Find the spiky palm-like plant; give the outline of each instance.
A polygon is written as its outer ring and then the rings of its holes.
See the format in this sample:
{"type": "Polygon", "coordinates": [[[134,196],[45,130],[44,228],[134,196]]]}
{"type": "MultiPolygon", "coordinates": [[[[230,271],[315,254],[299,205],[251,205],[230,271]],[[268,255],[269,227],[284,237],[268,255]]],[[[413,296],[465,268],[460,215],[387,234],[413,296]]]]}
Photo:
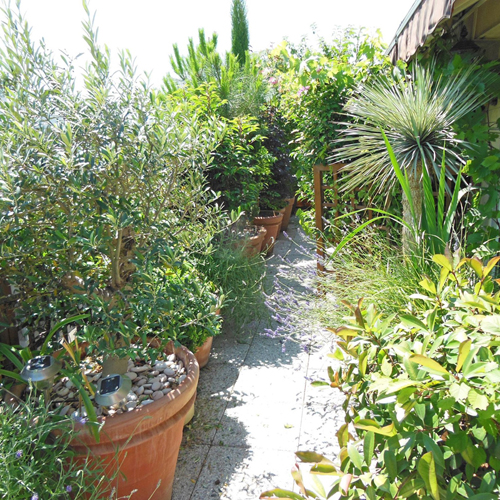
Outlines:
{"type": "MultiPolygon", "coordinates": [[[[382,133],[384,131],[394,151],[397,160],[408,180],[415,210],[413,219],[407,197],[403,194],[403,220],[416,230],[420,227],[423,194],[422,169],[439,177],[444,149],[447,175],[454,177],[460,166],[465,163],[460,154],[463,143],[454,133],[453,124],[465,115],[490,100],[485,89],[492,76],[478,73],[477,68],[472,67],[446,78],[438,76],[433,65],[428,69],[415,64],[412,72],[404,78],[398,79],[381,75],[359,88],[346,106],[345,111],[354,122],[344,130],[332,159],[348,163],[343,190],[348,191],[364,185],[371,185],[373,192],[388,192],[397,180],[382,133]]],[[[409,243],[403,231],[404,246],[408,249],[409,243]]]]}

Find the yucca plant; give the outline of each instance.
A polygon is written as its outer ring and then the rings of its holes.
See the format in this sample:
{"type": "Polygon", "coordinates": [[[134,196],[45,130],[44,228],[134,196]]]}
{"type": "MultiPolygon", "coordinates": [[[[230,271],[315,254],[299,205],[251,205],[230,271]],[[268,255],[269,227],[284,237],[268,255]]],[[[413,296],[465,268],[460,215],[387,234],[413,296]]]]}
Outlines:
{"type": "MultiPolygon", "coordinates": [[[[431,254],[444,253],[449,245],[453,235],[455,219],[460,200],[468,192],[467,188],[461,189],[463,167],[458,171],[452,196],[447,207],[445,205],[445,199],[446,179],[445,175],[446,167],[446,154],[443,150],[438,189],[437,207],[435,200],[431,177],[425,168],[422,172],[423,198],[420,202],[423,216],[421,222],[421,229],[411,225],[401,219],[403,230],[412,234],[412,240],[421,244],[421,248],[429,250],[431,254]]],[[[417,220],[414,197],[410,186],[408,172],[401,169],[395,156],[394,151],[385,134],[382,130],[382,133],[395,174],[404,194],[413,220],[417,220]]]]}
{"type": "MultiPolygon", "coordinates": [[[[403,194],[403,218],[411,228],[419,229],[422,217],[423,183],[423,172],[440,179],[441,175],[441,160],[446,149],[445,174],[455,180],[457,173],[465,162],[460,153],[464,145],[454,132],[453,126],[456,121],[488,101],[490,94],[487,88],[494,78],[493,74],[480,72],[476,67],[472,66],[447,78],[442,78],[431,63],[429,69],[415,64],[410,74],[402,78],[380,75],[358,89],[345,108],[346,114],[355,121],[343,131],[332,160],[348,162],[343,190],[348,191],[368,184],[375,193],[388,192],[398,178],[391,162],[382,129],[386,134],[398,163],[407,176],[409,188],[413,201],[413,214],[406,193],[403,194]]],[[[407,250],[410,246],[410,233],[403,229],[403,245],[407,250]]]]}

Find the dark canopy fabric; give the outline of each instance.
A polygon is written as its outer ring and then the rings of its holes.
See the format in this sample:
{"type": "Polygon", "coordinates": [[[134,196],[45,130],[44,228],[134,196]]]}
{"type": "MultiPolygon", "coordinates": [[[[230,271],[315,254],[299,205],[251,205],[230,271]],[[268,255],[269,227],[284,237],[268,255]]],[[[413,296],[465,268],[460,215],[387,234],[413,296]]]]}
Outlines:
{"type": "Polygon", "coordinates": [[[400,26],[394,39],[388,49],[388,54],[394,63],[400,59],[405,61],[415,53],[418,48],[424,44],[428,36],[434,31],[441,21],[451,18],[455,0],[417,0],[407,16],[400,26]]]}

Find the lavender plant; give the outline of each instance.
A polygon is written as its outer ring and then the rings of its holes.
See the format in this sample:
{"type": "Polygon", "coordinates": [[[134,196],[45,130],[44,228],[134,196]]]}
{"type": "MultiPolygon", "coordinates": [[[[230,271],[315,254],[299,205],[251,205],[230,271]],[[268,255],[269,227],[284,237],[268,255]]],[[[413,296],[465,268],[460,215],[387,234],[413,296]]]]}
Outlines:
{"type": "MultiPolygon", "coordinates": [[[[74,462],[75,455],[69,446],[66,437],[71,431],[72,421],[58,418],[42,404],[36,405],[21,402],[14,405],[3,404],[0,414],[0,498],[7,500],[37,500],[56,498],[61,500],[80,499],[94,500],[110,496],[108,491],[109,477],[94,463],[92,470],[85,461],[74,462]]],[[[3,388],[3,395],[7,391],[3,388]]]]}

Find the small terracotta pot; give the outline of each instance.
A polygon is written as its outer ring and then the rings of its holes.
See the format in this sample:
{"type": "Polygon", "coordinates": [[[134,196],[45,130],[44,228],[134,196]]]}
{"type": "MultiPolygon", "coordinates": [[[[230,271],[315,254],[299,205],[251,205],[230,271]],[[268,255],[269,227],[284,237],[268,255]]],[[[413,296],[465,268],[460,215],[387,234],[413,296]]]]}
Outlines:
{"type": "Polygon", "coordinates": [[[206,366],[209,360],[212,345],[213,341],[213,337],[209,337],[203,344],[203,345],[198,348],[194,354],[197,361],[200,369],[206,366]]]}
{"type": "Polygon", "coordinates": [[[292,212],[295,200],[295,196],[291,198],[287,199],[288,203],[287,206],[280,210],[280,213],[284,214],[283,215],[283,220],[281,226],[281,231],[285,231],[287,230],[290,219],[292,212]]]}
{"type": "Polygon", "coordinates": [[[297,209],[298,208],[305,208],[307,209],[312,207],[311,203],[306,199],[304,198],[299,198],[296,202],[297,209]]]}
{"type": "MultiPolygon", "coordinates": [[[[186,379],[174,390],[159,400],[131,412],[100,418],[104,423],[100,433],[100,443],[96,442],[88,427],[80,423],[75,424],[76,435],[70,441],[71,446],[85,461],[88,451],[95,457],[96,463],[103,462],[110,478],[115,477],[111,486],[116,487],[117,497],[127,497],[136,489],[138,499],[171,500],[173,482],[178,454],[181,442],[184,422],[187,414],[192,408],[194,404],[199,375],[199,368],[194,354],[184,347],[180,347],[175,350],[176,355],[183,361],[187,374],[186,379]]],[[[169,346],[168,351],[173,353],[173,347],[169,346]]]]}
{"type": "Polygon", "coordinates": [[[267,232],[263,242],[262,250],[266,252],[266,257],[272,254],[274,246],[279,234],[281,225],[284,215],[276,211],[261,211],[258,216],[254,218],[253,223],[255,225],[263,226],[266,228],[267,232]]]}
{"type": "Polygon", "coordinates": [[[265,238],[267,231],[265,227],[257,226],[247,226],[244,230],[252,230],[252,232],[244,235],[244,237],[239,240],[235,241],[235,247],[243,249],[243,252],[246,257],[251,258],[259,254],[262,250],[262,244],[265,238]]]}

